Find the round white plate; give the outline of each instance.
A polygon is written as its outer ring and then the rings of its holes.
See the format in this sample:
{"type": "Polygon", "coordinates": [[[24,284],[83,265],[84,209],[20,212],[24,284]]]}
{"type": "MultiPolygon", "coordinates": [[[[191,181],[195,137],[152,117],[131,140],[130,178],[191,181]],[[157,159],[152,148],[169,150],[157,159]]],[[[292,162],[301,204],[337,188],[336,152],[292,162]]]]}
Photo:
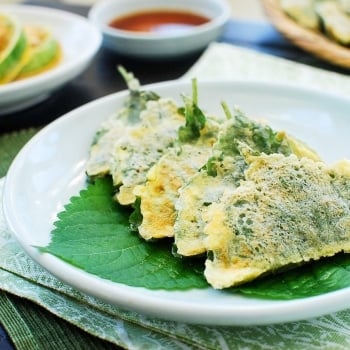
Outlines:
{"type": "MultiPolygon", "coordinates": [[[[46,245],[50,239],[50,233],[57,214],[73,195],[77,195],[86,183],[84,169],[91,141],[101,121],[121,107],[128,92],[121,92],[100,99],[79,108],[56,120],[37,134],[20,152],[10,167],[6,180],[4,194],[4,212],[10,228],[23,248],[34,260],[60,279],[79,290],[126,309],[133,310],[144,314],[177,321],[223,325],[252,325],[291,321],[312,317],[350,307],[350,288],[315,297],[286,301],[275,301],[250,298],[240,295],[235,295],[211,289],[175,292],[165,291],[155,291],[132,287],[105,280],[78,269],[48,254],[42,254],[32,247],[46,245]]],[[[231,106],[238,105],[251,116],[262,117],[276,127],[285,129],[294,135],[306,141],[330,162],[346,157],[350,158],[350,122],[348,112],[350,108],[350,100],[311,91],[284,86],[250,82],[208,82],[199,84],[199,103],[202,108],[213,113],[223,114],[220,104],[223,99],[231,106]]],[[[191,82],[176,81],[158,84],[146,87],[165,97],[172,97],[181,102],[180,93],[191,94],[191,82]]]]}
{"type": "Polygon", "coordinates": [[[71,13],[59,10],[36,6],[18,5],[0,5],[0,12],[12,14],[18,18],[21,23],[39,25],[48,28],[61,45],[63,57],[60,63],[52,69],[29,78],[0,85],[0,115],[21,110],[39,102],[48,97],[52,91],[58,88],[83,72],[89,64],[101,45],[102,39],[101,33],[85,18],[71,13]]]}

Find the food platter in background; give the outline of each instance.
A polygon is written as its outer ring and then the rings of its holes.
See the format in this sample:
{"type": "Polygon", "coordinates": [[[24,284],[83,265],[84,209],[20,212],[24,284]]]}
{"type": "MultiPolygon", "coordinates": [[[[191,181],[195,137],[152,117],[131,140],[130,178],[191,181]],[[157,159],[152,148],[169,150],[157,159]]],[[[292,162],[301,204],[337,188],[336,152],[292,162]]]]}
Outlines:
{"type": "Polygon", "coordinates": [[[293,43],[300,48],[328,62],[341,67],[350,68],[350,48],[344,45],[338,43],[320,31],[309,29],[299,24],[286,13],[282,8],[280,4],[280,0],[261,0],[262,5],[265,12],[271,23],[275,26],[277,30],[293,43]]]}
{"type": "Polygon", "coordinates": [[[102,39],[100,32],[84,17],[60,10],[36,6],[18,5],[0,5],[0,12],[15,18],[23,25],[39,25],[52,33],[52,35],[57,41],[60,47],[61,53],[60,61],[53,67],[38,74],[23,79],[17,80],[0,85],[0,115],[2,115],[24,109],[46,99],[52,92],[79,75],[85,70],[100,47],[102,39]],[[89,40],[85,40],[88,36],[89,40]]]}

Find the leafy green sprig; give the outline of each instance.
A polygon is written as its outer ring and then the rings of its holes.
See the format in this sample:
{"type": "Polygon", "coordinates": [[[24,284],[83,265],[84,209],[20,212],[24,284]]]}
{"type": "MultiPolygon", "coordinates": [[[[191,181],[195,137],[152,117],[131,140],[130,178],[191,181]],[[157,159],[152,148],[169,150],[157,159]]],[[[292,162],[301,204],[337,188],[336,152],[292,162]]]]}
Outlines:
{"type": "Polygon", "coordinates": [[[190,142],[194,141],[200,137],[200,131],[204,128],[206,121],[205,115],[202,111],[198,106],[198,94],[197,83],[196,79],[192,79],[192,98],[187,96],[183,95],[185,106],[179,109],[179,112],[184,115],[186,120],[185,125],[180,127],[178,131],[178,137],[180,142],[190,142]]]}
{"type": "Polygon", "coordinates": [[[133,73],[129,72],[122,66],[118,66],[118,70],[121,75],[125,81],[127,85],[129,92],[129,97],[125,103],[125,107],[128,111],[128,118],[129,122],[136,122],[140,120],[140,116],[141,112],[145,109],[148,101],[155,101],[159,100],[160,96],[154,92],[141,90],[139,80],[135,77],[133,73]]]}

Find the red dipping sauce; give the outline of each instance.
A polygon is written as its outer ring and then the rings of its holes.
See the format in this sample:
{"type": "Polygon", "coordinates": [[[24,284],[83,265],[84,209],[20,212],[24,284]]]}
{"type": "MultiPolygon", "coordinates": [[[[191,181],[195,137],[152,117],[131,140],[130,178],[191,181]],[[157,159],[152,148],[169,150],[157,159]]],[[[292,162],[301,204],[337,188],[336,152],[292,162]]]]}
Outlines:
{"type": "Polygon", "coordinates": [[[192,12],[186,11],[167,9],[162,10],[150,10],[131,13],[114,19],[109,24],[110,27],[117,29],[135,32],[161,33],[180,32],[209,22],[211,20],[204,16],[192,12]]]}

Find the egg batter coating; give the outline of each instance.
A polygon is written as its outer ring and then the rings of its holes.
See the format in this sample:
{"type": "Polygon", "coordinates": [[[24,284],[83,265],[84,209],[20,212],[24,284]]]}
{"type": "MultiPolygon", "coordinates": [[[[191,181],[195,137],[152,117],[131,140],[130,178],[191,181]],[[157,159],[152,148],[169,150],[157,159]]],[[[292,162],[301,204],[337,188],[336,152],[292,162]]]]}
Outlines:
{"type": "Polygon", "coordinates": [[[192,177],[186,184],[179,189],[179,194],[175,203],[176,217],[174,224],[174,232],[176,252],[180,255],[187,256],[199,255],[206,252],[204,241],[204,227],[206,223],[204,217],[209,205],[219,200],[226,188],[236,188],[239,184],[240,179],[242,179],[246,165],[241,157],[232,157],[226,156],[220,163],[220,172],[213,176],[209,175],[207,171],[203,169],[192,177]]]}
{"type": "Polygon", "coordinates": [[[204,231],[207,236],[205,243],[207,250],[211,252],[206,262],[205,277],[212,286],[219,289],[242,284],[263,275],[277,271],[282,268],[334,255],[339,252],[350,250],[350,224],[349,189],[342,195],[342,189],[350,187],[349,162],[344,160],[333,168],[322,162],[317,162],[307,158],[298,159],[295,155],[285,156],[281,154],[261,155],[259,156],[249,156],[247,160],[249,166],[245,173],[245,179],[235,191],[225,191],[220,201],[211,205],[206,214],[206,224],[204,231]]]}
{"type": "Polygon", "coordinates": [[[116,186],[120,186],[116,198],[121,205],[132,205],[135,201],[136,197],[133,191],[136,186],[144,183],[149,170],[174,143],[177,137],[178,128],[184,123],[184,116],[178,112],[178,107],[172,99],[162,98],[156,101],[148,101],[146,107],[140,114],[140,122],[136,125],[125,130],[122,137],[120,137],[114,145],[110,165],[113,181],[116,186]]]}
{"type": "Polygon", "coordinates": [[[90,147],[89,156],[86,167],[87,175],[91,177],[102,176],[111,174],[111,162],[113,159],[112,151],[116,142],[131,130],[138,127],[140,123],[140,115],[142,111],[146,109],[148,101],[156,101],[161,98],[151,91],[144,91],[140,89],[140,84],[133,74],[126,71],[123,67],[119,67],[120,72],[127,84],[129,90],[129,94],[124,103],[123,107],[114,113],[101,124],[95,135],[90,147]]]}
{"type": "Polygon", "coordinates": [[[240,181],[244,179],[244,172],[247,167],[240,145],[242,142],[256,154],[264,153],[268,154],[275,153],[281,153],[287,155],[294,153],[301,157],[306,156],[318,160],[318,155],[307,146],[283,132],[276,132],[269,127],[245,116],[242,112],[236,110],[234,115],[229,118],[223,125],[220,131],[218,140],[214,146],[214,155],[203,169],[189,180],[179,191],[179,197],[175,205],[177,212],[174,229],[175,243],[178,254],[186,256],[198,255],[204,253],[206,249],[204,242],[204,229],[205,221],[203,217],[210,204],[219,200],[226,189],[232,190],[239,186],[240,181]]]}
{"type": "Polygon", "coordinates": [[[178,147],[170,148],[149,171],[145,184],[135,188],[134,194],[141,198],[141,204],[142,222],[138,229],[141,236],[146,240],[156,238],[173,237],[174,233],[175,212],[175,203],[179,195],[178,191],[199,169],[205,165],[208,159],[212,154],[212,146],[215,141],[219,126],[217,122],[211,120],[207,120],[206,125],[201,131],[199,138],[193,143],[178,144],[178,147]]]}
{"type": "Polygon", "coordinates": [[[138,227],[139,234],[147,240],[154,238],[172,237],[175,234],[173,229],[175,220],[175,202],[179,194],[178,190],[182,186],[202,167],[205,165],[212,152],[212,148],[217,138],[221,121],[221,119],[206,115],[198,106],[197,82],[194,78],[192,81],[192,98],[183,94],[184,107],[178,110],[185,118],[185,122],[178,129],[176,141],[173,148],[169,149],[150,170],[147,176],[147,181],[142,185],[135,188],[134,193],[139,199],[139,210],[143,219],[135,225],[132,219],[131,224],[138,227]]]}

